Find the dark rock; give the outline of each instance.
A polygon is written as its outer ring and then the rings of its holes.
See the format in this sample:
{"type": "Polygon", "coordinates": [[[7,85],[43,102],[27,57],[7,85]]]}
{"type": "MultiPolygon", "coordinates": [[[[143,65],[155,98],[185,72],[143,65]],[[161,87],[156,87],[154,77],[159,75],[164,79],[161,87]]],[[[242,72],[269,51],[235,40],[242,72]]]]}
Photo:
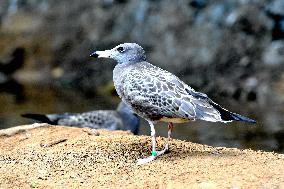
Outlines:
{"type": "Polygon", "coordinates": [[[208,1],[206,0],[191,0],[189,3],[189,5],[197,9],[201,9],[205,7],[208,1]]]}
{"type": "Polygon", "coordinates": [[[23,48],[19,47],[13,51],[11,60],[7,63],[4,63],[0,62],[0,72],[1,72],[7,75],[10,75],[19,69],[23,67],[24,63],[25,55],[25,50],[23,48]]]}
{"type": "Polygon", "coordinates": [[[257,100],[257,96],[255,91],[250,91],[247,95],[247,100],[250,101],[256,101],[257,100]]]}

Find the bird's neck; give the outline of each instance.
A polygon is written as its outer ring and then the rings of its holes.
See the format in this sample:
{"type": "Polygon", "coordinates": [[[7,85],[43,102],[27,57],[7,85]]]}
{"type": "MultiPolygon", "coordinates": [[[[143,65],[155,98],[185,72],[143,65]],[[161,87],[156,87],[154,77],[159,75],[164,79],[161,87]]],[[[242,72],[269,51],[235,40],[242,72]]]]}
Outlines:
{"type": "Polygon", "coordinates": [[[141,61],[131,60],[124,60],[122,61],[117,61],[117,65],[130,65],[135,64],[141,61]]]}

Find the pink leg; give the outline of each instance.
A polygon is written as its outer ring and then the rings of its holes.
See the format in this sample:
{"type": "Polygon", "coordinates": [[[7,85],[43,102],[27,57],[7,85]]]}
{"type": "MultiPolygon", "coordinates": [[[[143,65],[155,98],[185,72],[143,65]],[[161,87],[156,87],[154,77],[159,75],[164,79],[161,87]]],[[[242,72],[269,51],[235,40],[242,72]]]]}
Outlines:
{"type": "Polygon", "coordinates": [[[173,124],[174,123],[170,122],[168,124],[168,136],[164,149],[162,151],[158,152],[157,156],[158,154],[158,156],[163,154],[168,151],[169,151],[169,141],[171,140],[171,136],[173,129],[173,124]]]}

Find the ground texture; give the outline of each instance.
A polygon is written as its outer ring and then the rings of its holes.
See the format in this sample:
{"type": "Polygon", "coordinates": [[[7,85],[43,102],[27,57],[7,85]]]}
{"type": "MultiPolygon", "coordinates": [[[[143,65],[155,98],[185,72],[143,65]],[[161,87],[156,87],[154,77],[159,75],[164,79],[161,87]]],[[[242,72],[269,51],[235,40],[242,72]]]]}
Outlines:
{"type": "MultiPolygon", "coordinates": [[[[150,154],[150,136],[134,136],[130,133],[118,131],[113,132],[101,130],[94,132],[88,129],[84,129],[58,126],[41,125],[37,124],[0,131],[0,188],[165,188],[169,189],[176,188],[284,188],[284,156],[280,154],[258,151],[234,149],[230,148],[214,147],[177,140],[171,140],[171,152],[146,165],[136,166],[136,160],[150,154]]],[[[163,143],[165,138],[158,138],[159,148],[163,143]]]]}

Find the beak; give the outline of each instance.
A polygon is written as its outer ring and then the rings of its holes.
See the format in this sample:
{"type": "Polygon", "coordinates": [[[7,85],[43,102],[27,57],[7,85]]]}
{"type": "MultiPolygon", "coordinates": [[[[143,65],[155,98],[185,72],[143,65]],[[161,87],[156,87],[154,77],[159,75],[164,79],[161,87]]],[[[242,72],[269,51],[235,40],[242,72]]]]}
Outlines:
{"type": "Polygon", "coordinates": [[[97,51],[93,52],[94,53],[90,54],[90,57],[98,58],[99,55],[95,52],[97,51]]]}
{"type": "Polygon", "coordinates": [[[111,52],[111,50],[107,50],[103,51],[96,51],[91,54],[90,57],[99,58],[110,58],[111,52]]]}

